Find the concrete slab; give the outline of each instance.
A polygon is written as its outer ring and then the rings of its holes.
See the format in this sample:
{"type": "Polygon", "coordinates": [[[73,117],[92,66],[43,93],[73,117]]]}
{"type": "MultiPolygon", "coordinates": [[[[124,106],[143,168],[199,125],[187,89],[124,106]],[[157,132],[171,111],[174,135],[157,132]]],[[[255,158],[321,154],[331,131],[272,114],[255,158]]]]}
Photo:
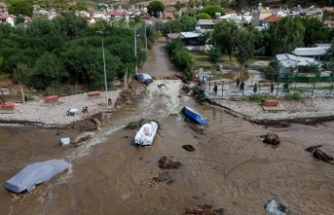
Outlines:
{"type": "Polygon", "coordinates": [[[263,106],[261,105],[264,111],[286,111],[286,109],[281,103],[276,106],[263,106]]]}

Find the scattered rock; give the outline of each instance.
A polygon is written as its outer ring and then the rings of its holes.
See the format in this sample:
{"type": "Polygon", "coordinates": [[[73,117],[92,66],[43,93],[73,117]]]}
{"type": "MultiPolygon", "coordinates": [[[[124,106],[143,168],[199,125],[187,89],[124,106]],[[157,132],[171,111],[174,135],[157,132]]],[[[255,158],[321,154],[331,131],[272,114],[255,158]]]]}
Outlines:
{"type": "Polygon", "coordinates": [[[160,168],[165,169],[179,169],[177,168],[181,167],[181,163],[176,161],[173,161],[169,159],[165,156],[164,156],[160,158],[158,162],[160,168]]]}
{"type": "Polygon", "coordinates": [[[276,145],[280,143],[280,139],[279,139],[278,135],[277,135],[273,133],[268,132],[266,135],[261,135],[260,138],[264,138],[263,142],[266,143],[274,145],[276,145]]]}
{"type": "Polygon", "coordinates": [[[159,173],[159,175],[152,178],[154,181],[159,183],[165,181],[167,181],[167,184],[170,184],[174,182],[175,181],[169,174],[169,172],[161,172],[163,173],[159,173]]]}
{"type": "Polygon", "coordinates": [[[224,213],[224,208],[216,209],[209,205],[202,205],[204,206],[199,206],[195,208],[185,208],[185,215],[223,215],[224,213]]]}
{"type": "Polygon", "coordinates": [[[181,147],[188,151],[192,151],[191,152],[195,151],[195,148],[191,145],[184,145],[181,147]]]}

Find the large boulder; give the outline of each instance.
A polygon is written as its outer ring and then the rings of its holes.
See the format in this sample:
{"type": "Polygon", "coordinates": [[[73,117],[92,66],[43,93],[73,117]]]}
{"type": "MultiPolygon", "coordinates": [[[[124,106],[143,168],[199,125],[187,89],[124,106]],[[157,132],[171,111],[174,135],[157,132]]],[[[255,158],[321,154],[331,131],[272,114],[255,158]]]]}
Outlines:
{"type": "Polygon", "coordinates": [[[271,145],[276,145],[280,143],[280,139],[279,139],[278,135],[277,135],[273,133],[268,132],[266,135],[262,135],[259,137],[264,138],[263,141],[264,143],[273,144],[271,145]]]}
{"type": "Polygon", "coordinates": [[[162,156],[158,162],[160,168],[165,169],[179,169],[177,168],[181,167],[181,163],[177,161],[173,161],[165,156],[163,156],[163,158],[162,156]]]}

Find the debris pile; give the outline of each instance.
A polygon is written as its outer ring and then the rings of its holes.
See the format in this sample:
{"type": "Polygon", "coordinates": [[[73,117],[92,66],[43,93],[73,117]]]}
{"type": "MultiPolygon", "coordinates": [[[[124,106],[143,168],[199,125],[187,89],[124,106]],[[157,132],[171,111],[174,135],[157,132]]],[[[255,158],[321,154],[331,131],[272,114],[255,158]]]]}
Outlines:
{"type": "Polygon", "coordinates": [[[223,215],[224,213],[224,208],[216,209],[209,205],[202,205],[204,206],[199,206],[195,208],[185,208],[185,215],[223,215]]]}
{"type": "Polygon", "coordinates": [[[334,161],[334,160],[332,156],[328,155],[319,149],[319,148],[323,146],[324,145],[315,145],[317,146],[312,146],[305,149],[307,151],[313,153],[313,156],[318,159],[328,163],[332,163],[333,165],[334,161]]]}
{"type": "Polygon", "coordinates": [[[274,199],[272,200],[266,205],[265,209],[272,215],[285,215],[287,213],[288,209],[288,207],[283,205],[284,204],[281,204],[275,200],[274,199]]]}

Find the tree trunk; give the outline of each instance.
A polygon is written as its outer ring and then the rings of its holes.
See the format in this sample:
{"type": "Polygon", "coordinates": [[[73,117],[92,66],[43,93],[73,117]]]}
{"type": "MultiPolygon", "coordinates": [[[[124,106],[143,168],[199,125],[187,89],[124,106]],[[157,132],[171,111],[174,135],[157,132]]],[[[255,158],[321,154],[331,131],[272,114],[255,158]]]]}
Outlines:
{"type": "Polygon", "coordinates": [[[22,103],[25,104],[25,97],[22,85],[21,84],[19,79],[18,82],[19,84],[22,97],[22,103]]]}

